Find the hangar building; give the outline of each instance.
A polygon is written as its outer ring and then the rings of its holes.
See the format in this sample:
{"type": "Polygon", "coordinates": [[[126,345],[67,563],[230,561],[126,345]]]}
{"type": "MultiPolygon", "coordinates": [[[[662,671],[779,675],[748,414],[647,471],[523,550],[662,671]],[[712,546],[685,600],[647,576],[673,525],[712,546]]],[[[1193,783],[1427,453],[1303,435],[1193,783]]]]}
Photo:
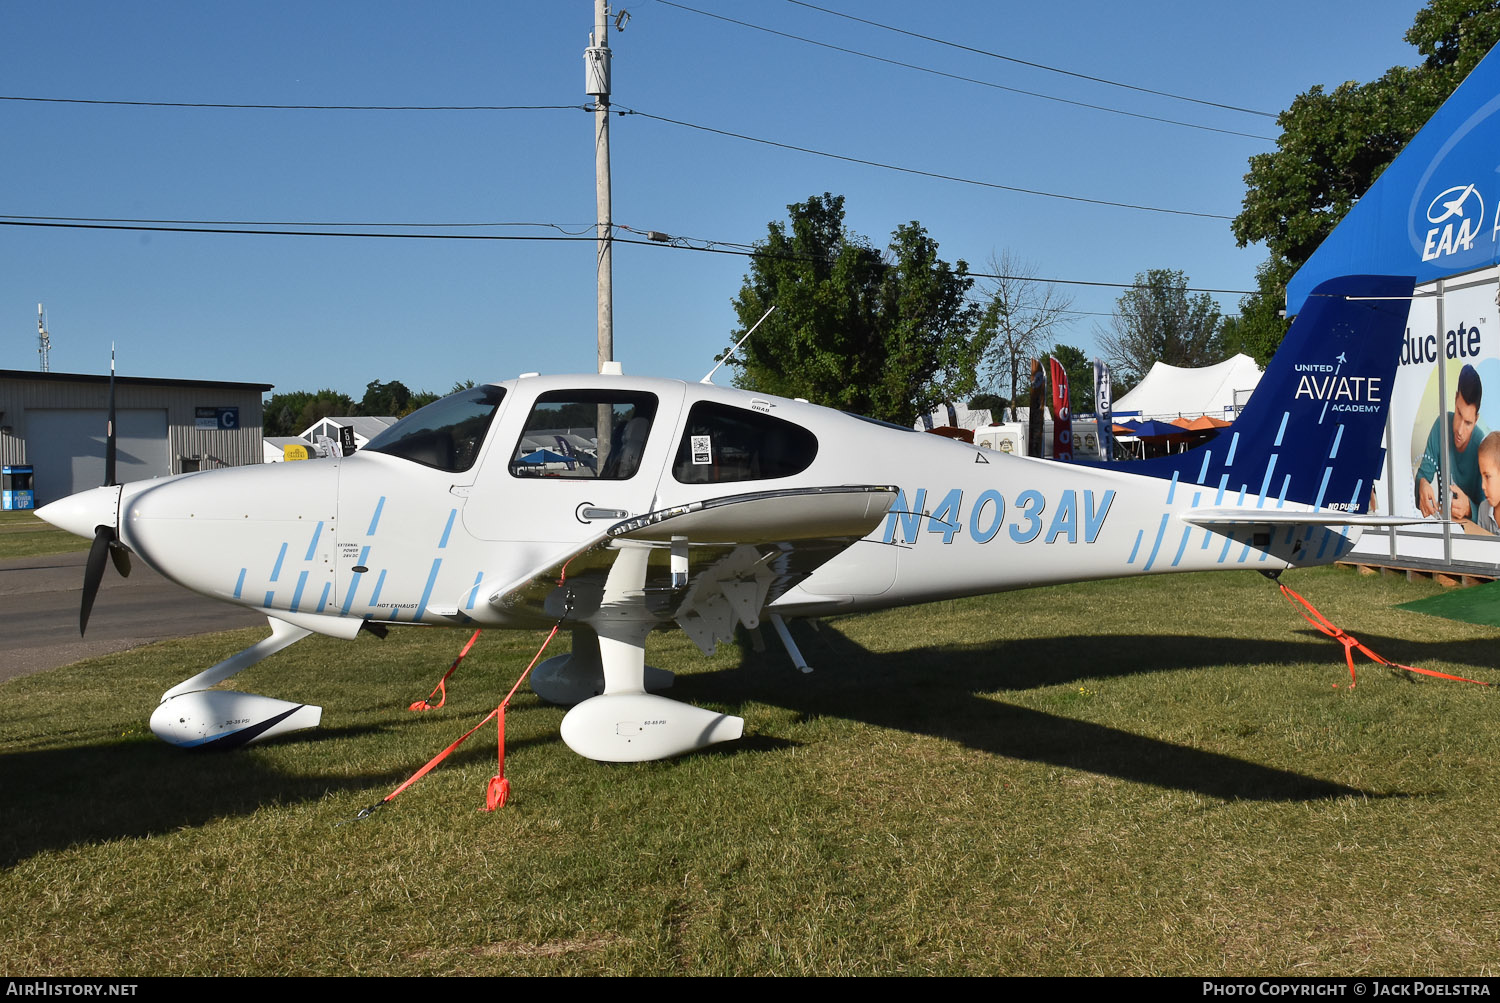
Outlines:
{"type": "MultiPolygon", "coordinates": [[[[116,377],[117,444],[117,480],[124,482],[211,468],[261,462],[262,394],[274,388],[269,384],[116,377]]],[[[35,497],[38,506],[103,482],[109,376],[0,370],[0,464],[33,466],[35,497]]]]}

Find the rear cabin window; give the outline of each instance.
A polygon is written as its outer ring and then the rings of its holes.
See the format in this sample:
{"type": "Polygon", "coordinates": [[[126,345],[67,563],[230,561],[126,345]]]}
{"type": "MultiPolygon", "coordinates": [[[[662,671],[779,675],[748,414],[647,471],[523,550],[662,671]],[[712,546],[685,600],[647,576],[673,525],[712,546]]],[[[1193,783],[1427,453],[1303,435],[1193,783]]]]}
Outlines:
{"type": "Polygon", "coordinates": [[[633,477],[639,469],[658,404],[657,396],[642,392],[601,390],[548,392],[540,395],[528,417],[509,464],[510,473],[518,477],[624,480],[633,477]]]}
{"type": "Polygon", "coordinates": [[[691,408],[673,467],[673,478],[682,483],[718,483],[770,479],[791,476],[808,469],[818,453],[818,440],[810,431],[790,422],[765,414],[701,400],[691,408]]]}
{"type": "Polygon", "coordinates": [[[365,450],[397,456],[426,466],[450,472],[466,471],[474,465],[487,432],[505,393],[504,389],[496,386],[483,386],[468,389],[441,399],[410,414],[375,437],[366,445],[365,450]]]}

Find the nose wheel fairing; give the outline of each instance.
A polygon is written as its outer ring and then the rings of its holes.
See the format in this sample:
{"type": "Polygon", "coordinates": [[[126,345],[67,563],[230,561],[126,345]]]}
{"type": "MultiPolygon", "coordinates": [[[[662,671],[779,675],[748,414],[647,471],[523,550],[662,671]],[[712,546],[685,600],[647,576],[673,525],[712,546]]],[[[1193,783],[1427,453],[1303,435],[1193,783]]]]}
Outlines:
{"type": "Polygon", "coordinates": [[[173,745],[186,748],[225,749],[260,741],[288,733],[317,727],[321,718],[321,708],[238,691],[210,690],[190,693],[169,699],[157,706],[150,719],[150,728],[157,737],[173,745]]]}
{"type": "Polygon", "coordinates": [[[322,708],[247,693],[212,689],[216,684],[310,635],[313,631],[270,617],[271,635],[166,691],[149,722],[154,735],[170,744],[190,748],[227,748],[263,740],[294,731],[318,726],[322,708]]]}

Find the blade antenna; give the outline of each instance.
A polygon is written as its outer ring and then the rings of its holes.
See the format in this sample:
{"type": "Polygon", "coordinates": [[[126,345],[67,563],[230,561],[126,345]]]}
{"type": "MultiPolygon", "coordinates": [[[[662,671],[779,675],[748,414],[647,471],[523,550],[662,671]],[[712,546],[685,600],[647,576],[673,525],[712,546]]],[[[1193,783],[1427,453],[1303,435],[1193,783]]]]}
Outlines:
{"type": "Polygon", "coordinates": [[[776,306],[772,305],[752,327],[734,345],[700,382],[706,384],[711,383],[712,377],[717,370],[734,355],[735,351],[747,340],[767,317],[775,310],[776,306]]]}

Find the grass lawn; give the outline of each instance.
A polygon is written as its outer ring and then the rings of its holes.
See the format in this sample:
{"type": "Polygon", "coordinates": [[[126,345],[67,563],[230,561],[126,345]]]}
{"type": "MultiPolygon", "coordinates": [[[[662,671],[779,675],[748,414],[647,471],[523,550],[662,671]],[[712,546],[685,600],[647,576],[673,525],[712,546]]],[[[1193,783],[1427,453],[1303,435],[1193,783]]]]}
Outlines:
{"type": "MultiPolygon", "coordinates": [[[[231,753],[185,754],[151,738],[145,721],[163,689],[261,636],[254,630],[166,643],[4,683],[0,751],[7,805],[0,826],[0,965],[8,976],[179,974],[1498,974],[1500,732],[1493,689],[1406,675],[1366,664],[1351,691],[1340,645],[1314,634],[1268,582],[1249,573],[1175,576],[1059,587],[792,626],[815,673],[798,675],[769,634],[766,654],[728,644],[706,660],[676,631],[651,638],[648,660],[679,673],[676,697],[745,716],[745,740],[669,762],[610,766],[577,758],[557,738],[562,714],[522,689],[507,720],[511,804],[492,814],[479,811],[495,763],[493,729],[483,729],[443,765],[368,820],[342,826],[486,714],[524,666],[542,635],[487,632],[450,684],[445,709],[410,714],[468,636],[464,631],[411,628],[349,643],[314,637],[240,675],[235,688],[324,705],[323,729],[231,753]]],[[[1496,630],[1393,609],[1437,587],[1324,569],[1286,577],[1328,616],[1391,660],[1498,682],[1496,630]]]]}
{"type": "Polygon", "coordinates": [[[67,553],[88,550],[90,541],[56,528],[36,517],[32,511],[0,511],[0,560],[15,558],[67,553]]]}

